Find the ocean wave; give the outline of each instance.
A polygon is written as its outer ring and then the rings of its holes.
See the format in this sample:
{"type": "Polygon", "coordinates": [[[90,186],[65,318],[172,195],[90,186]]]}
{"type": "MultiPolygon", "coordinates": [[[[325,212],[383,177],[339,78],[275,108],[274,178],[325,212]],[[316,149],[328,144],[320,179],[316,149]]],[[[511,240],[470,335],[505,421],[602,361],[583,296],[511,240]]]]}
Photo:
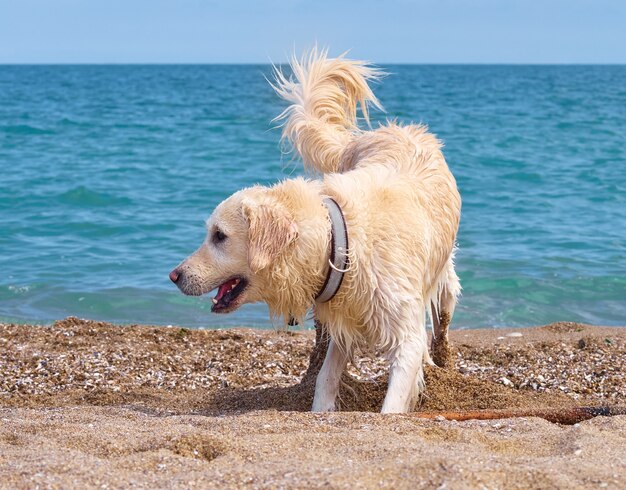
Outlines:
{"type": "Polygon", "coordinates": [[[60,201],[66,204],[78,206],[106,206],[130,204],[132,201],[126,197],[118,196],[108,193],[95,191],[84,186],[78,186],[63,193],[58,196],[60,201]]]}
{"type": "Polygon", "coordinates": [[[53,130],[42,128],[24,124],[14,125],[0,126],[0,132],[3,132],[7,134],[26,135],[47,135],[56,134],[53,130]]]}

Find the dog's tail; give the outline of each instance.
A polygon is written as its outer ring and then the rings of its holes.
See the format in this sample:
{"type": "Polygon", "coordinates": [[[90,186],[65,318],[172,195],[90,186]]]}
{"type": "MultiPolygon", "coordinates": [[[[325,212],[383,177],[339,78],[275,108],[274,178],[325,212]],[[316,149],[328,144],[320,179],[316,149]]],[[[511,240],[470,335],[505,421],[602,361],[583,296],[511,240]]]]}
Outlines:
{"type": "Polygon", "coordinates": [[[294,150],[300,154],[306,167],[312,170],[324,173],[340,171],[341,154],[359,130],[357,122],[357,108],[359,104],[364,118],[369,125],[368,105],[381,109],[382,107],[368,85],[368,80],[375,80],[383,76],[383,72],[364,62],[345,59],[343,55],[334,59],[328,59],[326,50],[319,50],[315,48],[299,60],[294,57],[291,63],[292,77],[287,78],[279,68],[275,68],[275,79],[272,85],[275,90],[282,98],[291,103],[275,120],[283,120],[283,140],[289,142],[294,150]]]}

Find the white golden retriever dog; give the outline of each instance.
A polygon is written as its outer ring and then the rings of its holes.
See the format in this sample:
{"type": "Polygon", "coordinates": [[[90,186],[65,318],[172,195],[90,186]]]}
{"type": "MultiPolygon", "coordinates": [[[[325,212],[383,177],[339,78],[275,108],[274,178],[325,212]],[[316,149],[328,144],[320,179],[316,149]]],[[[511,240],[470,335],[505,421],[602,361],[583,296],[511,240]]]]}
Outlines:
{"type": "Polygon", "coordinates": [[[354,348],[361,346],[382,351],[390,361],[389,385],[381,412],[388,413],[410,411],[423,387],[423,363],[430,362],[425,325],[427,310],[433,322],[433,336],[445,335],[461,288],[452,262],[462,203],[454,179],[441,152],[441,144],[424,126],[389,123],[374,130],[361,130],[357,124],[357,105],[367,121],[368,105],[380,107],[367,82],[382,75],[368,64],[343,58],[328,59],[326,53],[315,50],[292,64],[293,78],[288,78],[277,70],[275,88],[278,94],[291,104],[279,117],[284,120],[283,137],[291,143],[307,167],[322,175],[317,181],[300,178],[285,180],[270,187],[255,186],[241,190],[219,204],[206,223],[208,235],[201,247],[170,273],[170,278],[186,295],[201,295],[217,288],[211,311],[229,313],[245,303],[264,301],[274,316],[302,319],[313,305],[316,317],[326,326],[332,340],[317,380],[312,410],[335,411],[341,375],[354,348]],[[336,294],[326,302],[316,301],[331,271],[329,256],[334,245],[328,196],[340,206],[348,236],[347,265],[336,294]]]}

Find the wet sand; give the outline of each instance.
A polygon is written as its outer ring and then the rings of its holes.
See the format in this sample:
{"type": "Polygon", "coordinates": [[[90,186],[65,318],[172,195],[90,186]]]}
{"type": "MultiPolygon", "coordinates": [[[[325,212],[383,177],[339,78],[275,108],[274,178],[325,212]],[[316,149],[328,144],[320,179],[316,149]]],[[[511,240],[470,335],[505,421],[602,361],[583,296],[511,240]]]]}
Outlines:
{"type": "MultiPolygon", "coordinates": [[[[137,326],[122,327],[70,318],[47,327],[0,324],[0,487],[7,488],[127,487],[162,488],[252,487],[449,488],[626,488],[626,416],[599,417],[573,425],[558,425],[536,417],[481,421],[422,420],[414,414],[384,416],[377,413],[385,393],[386,365],[381,360],[356,359],[341,394],[342,413],[309,414],[315,378],[307,370],[314,343],[314,332],[282,332],[239,329],[223,331],[137,326]]],[[[426,369],[427,390],[417,410],[438,410],[565,408],[578,405],[626,406],[626,328],[609,328],[562,323],[537,328],[452,331],[450,337],[455,369],[426,369]]]]}

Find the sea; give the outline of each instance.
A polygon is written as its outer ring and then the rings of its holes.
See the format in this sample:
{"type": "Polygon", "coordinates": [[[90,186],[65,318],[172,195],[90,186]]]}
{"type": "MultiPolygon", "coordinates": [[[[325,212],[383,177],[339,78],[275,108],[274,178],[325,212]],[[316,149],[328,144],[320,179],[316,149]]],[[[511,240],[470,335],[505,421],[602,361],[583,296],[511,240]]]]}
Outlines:
{"type": "MultiPolygon", "coordinates": [[[[280,132],[272,120],[284,107],[267,82],[272,70],[268,65],[17,65],[0,67],[0,322],[48,324],[69,315],[124,324],[147,324],[213,328],[244,326],[270,328],[274,326],[264,305],[247,305],[227,317],[210,313],[210,297],[184,297],[168,279],[168,272],[204,241],[204,221],[219,202],[237,190],[256,183],[268,184],[303,173],[301,165],[280,146],[280,132]]],[[[424,123],[445,143],[444,154],[458,182],[463,201],[456,262],[463,289],[452,328],[521,327],[565,320],[604,325],[626,325],[626,66],[385,65],[388,76],[374,88],[387,112],[373,114],[373,126],[391,119],[424,123]]]]}

